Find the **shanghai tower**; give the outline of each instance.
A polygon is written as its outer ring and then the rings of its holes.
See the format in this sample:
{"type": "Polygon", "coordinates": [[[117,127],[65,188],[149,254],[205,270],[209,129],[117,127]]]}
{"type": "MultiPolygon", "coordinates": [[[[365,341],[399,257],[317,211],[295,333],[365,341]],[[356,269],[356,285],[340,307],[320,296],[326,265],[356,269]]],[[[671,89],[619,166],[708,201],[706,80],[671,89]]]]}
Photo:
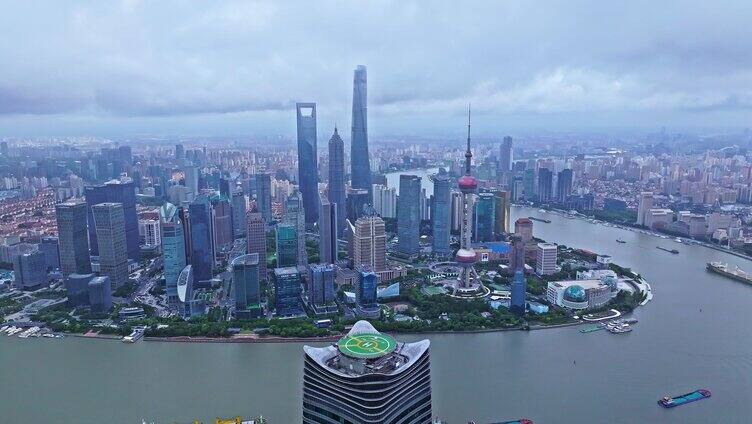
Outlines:
{"type": "Polygon", "coordinates": [[[351,151],[351,176],[352,187],[356,189],[366,189],[370,194],[372,189],[368,146],[367,125],[367,71],[365,66],[360,65],[354,70],[353,93],[352,116],[351,151]]]}
{"type": "Polygon", "coordinates": [[[310,226],[317,222],[318,218],[319,203],[318,184],[317,153],[316,103],[296,103],[297,117],[297,137],[298,159],[298,180],[303,199],[303,208],[305,212],[305,223],[310,226]]]}

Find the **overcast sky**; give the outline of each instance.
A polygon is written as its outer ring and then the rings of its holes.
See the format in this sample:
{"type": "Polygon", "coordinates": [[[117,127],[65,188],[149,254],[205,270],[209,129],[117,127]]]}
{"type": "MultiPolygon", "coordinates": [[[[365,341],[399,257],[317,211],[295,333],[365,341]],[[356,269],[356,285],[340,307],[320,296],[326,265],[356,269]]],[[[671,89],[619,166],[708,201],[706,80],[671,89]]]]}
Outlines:
{"type": "Polygon", "coordinates": [[[472,102],[477,131],[490,134],[530,130],[588,130],[602,128],[742,128],[752,123],[752,2],[748,1],[513,1],[344,1],[338,2],[167,1],[0,1],[0,136],[29,135],[242,135],[295,134],[295,101],[317,101],[320,132],[337,124],[349,130],[353,70],[359,63],[368,66],[370,135],[461,133],[467,104],[472,102]]]}

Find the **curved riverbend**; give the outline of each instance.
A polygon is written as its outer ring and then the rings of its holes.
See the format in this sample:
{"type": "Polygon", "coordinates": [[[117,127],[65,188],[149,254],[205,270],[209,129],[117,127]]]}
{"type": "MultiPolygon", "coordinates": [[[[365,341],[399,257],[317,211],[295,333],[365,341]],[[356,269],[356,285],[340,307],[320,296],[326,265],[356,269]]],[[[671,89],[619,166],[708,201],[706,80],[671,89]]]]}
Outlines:
{"type": "MultiPolygon", "coordinates": [[[[685,245],[648,235],[522,208],[512,208],[512,217],[535,216],[552,220],[550,224],[535,222],[536,237],[613,256],[615,263],[638,270],[649,281],[656,298],[634,314],[640,320],[631,334],[579,333],[579,327],[552,328],[546,331],[451,334],[397,335],[398,340],[427,338],[431,340],[434,415],[455,424],[474,419],[481,423],[527,416],[539,423],[621,423],[650,422],[673,423],[746,422],[752,411],[748,393],[752,392],[752,329],[744,312],[752,303],[752,287],[705,271],[705,262],[719,260],[752,271],[752,261],[703,247],[685,245]],[[713,398],[669,411],[655,403],[661,396],[687,392],[702,387],[712,390],[713,398]],[[656,243],[679,250],[678,256],[656,250],[656,243]],[[617,237],[628,243],[615,243],[617,237]]],[[[302,343],[244,344],[148,342],[131,345],[72,337],[64,339],[25,339],[0,337],[0,375],[5,383],[0,390],[0,406],[4,421],[140,424],[142,419],[166,423],[224,416],[264,414],[271,423],[300,423],[302,343]]]]}

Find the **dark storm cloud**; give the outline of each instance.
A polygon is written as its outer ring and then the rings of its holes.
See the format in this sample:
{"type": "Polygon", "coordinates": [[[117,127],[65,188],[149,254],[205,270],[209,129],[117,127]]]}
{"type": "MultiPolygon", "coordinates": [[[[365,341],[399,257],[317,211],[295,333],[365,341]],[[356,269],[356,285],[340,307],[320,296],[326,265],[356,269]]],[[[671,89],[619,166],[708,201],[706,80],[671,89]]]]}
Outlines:
{"type": "Polygon", "coordinates": [[[11,2],[4,4],[0,22],[3,32],[0,42],[0,115],[58,115],[122,117],[171,117],[290,110],[297,100],[313,100],[333,116],[346,116],[351,92],[352,70],[358,63],[369,66],[370,111],[376,117],[439,117],[463,111],[469,101],[481,113],[506,116],[606,112],[616,116],[657,111],[678,117],[707,110],[749,111],[752,92],[752,37],[747,36],[752,10],[751,2],[646,2],[558,1],[544,2],[488,1],[476,2],[395,1],[267,2],[237,1],[209,2],[136,1],[106,2],[11,2]]]}

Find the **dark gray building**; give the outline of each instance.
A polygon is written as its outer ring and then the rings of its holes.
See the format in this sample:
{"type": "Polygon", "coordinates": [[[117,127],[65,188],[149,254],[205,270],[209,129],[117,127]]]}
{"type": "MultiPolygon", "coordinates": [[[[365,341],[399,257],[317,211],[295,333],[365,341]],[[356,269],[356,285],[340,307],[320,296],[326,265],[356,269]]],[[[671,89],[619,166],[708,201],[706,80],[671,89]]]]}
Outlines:
{"type": "Polygon", "coordinates": [[[255,201],[258,212],[260,212],[264,220],[268,224],[272,219],[271,196],[271,175],[267,173],[254,174],[255,186],[255,201]]]}
{"type": "Polygon", "coordinates": [[[315,224],[318,220],[318,207],[319,203],[318,184],[317,153],[316,103],[296,103],[297,119],[297,138],[298,160],[298,181],[303,200],[303,208],[305,212],[305,223],[309,225],[315,224]]]}
{"type": "Polygon", "coordinates": [[[346,193],[344,163],[344,144],[335,127],[334,133],[330,139],[328,145],[329,160],[328,177],[328,201],[336,205],[337,215],[337,228],[340,232],[344,230],[346,215],[346,193]]]}
{"type": "Polygon", "coordinates": [[[451,209],[450,178],[442,168],[439,173],[433,176],[434,190],[432,210],[432,245],[433,253],[441,255],[447,255],[451,253],[450,244],[451,209]]]}
{"type": "Polygon", "coordinates": [[[136,208],[136,199],[135,188],[133,182],[114,180],[103,185],[86,187],[85,190],[85,196],[88,209],[89,241],[89,245],[92,255],[98,255],[99,244],[97,242],[97,232],[92,230],[95,228],[94,219],[92,212],[92,207],[97,204],[104,203],[121,203],[123,210],[125,234],[127,243],[126,247],[127,257],[134,260],[138,260],[140,255],[139,241],[138,220],[136,208]]]}
{"type": "Polygon", "coordinates": [[[257,212],[256,210],[248,211],[247,218],[247,233],[246,237],[248,254],[257,254],[259,259],[259,277],[262,281],[267,279],[267,254],[266,223],[261,213],[257,212]]]}
{"type": "Polygon", "coordinates": [[[38,250],[29,252],[16,255],[13,262],[14,282],[15,287],[21,290],[35,290],[48,285],[45,257],[44,253],[38,250]]]}
{"type": "Polygon", "coordinates": [[[60,269],[60,258],[58,237],[46,236],[41,238],[41,240],[38,246],[40,251],[44,254],[45,258],[45,262],[48,269],[60,269]]]}
{"type": "Polygon", "coordinates": [[[337,262],[338,246],[338,216],[337,205],[330,203],[326,197],[321,197],[321,208],[319,224],[319,246],[320,260],[322,263],[333,264],[337,262]]]}
{"type": "Polygon", "coordinates": [[[353,87],[352,120],[351,147],[351,179],[353,188],[367,190],[370,194],[372,189],[367,130],[367,70],[365,66],[360,65],[354,70],[353,87]]]}
{"type": "Polygon", "coordinates": [[[243,318],[257,317],[261,315],[261,306],[259,272],[259,255],[254,253],[240,256],[233,260],[232,265],[232,271],[236,317],[243,318]]]}
{"type": "Polygon", "coordinates": [[[89,304],[93,313],[102,313],[107,312],[112,309],[112,301],[111,292],[112,284],[107,276],[100,276],[92,279],[88,283],[89,304]]]}
{"type": "Polygon", "coordinates": [[[237,238],[245,236],[246,232],[246,222],[245,218],[247,211],[247,202],[245,194],[241,190],[237,190],[232,193],[232,220],[234,237],[237,238]]]}
{"type": "Polygon", "coordinates": [[[573,171],[570,169],[563,169],[562,171],[558,172],[557,176],[556,193],[556,200],[560,203],[565,203],[572,193],[573,179],[573,171]]]}
{"type": "Polygon", "coordinates": [[[335,289],[335,270],[333,265],[329,264],[316,264],[310,266],[309,279],[309,298],[314,307],[319,307],[332,304],[334,302],[336,294],[335,289]]]}
{"type": "Polygon", "coordinates": [[[431,424],[432,412],[429,339],[411,343],[399,343],[390,336],[379,333],[368,321],[358,321],[338,344],[319,348],[304,345],[303,405],[303,424],[333,424],[348,423],[371,424],[381,423],[400,424],[431,424]],[[348,349],[350,343],[363,342],[376,342],[379,348],[371,351],[348,349]]]}
{"type": "Polygon", "coordinates": [[[276,315],[281,317],[290,316],[295,316],[303,314],[301,292],[301,283],[300,276],[296,267],[285,267],[283,268],[274,268],[275,303],[276,315]]]}
{"type": "MultiPolygon", "coordinates": [[[[75,273],[82,274],[87,274],[91,273],[91,262],[89,250],[89,242],[87,226],[87,204],[82,201],[70,201],[56,205],[56,215],[58,230],[58,239],[60,255],[60,266],[64,276],[75,273]]],[[[95,231],[94,227],[90,230],[95,231]]]]}
{"type": "Polygon", "coordinates": [[[64,281],[67,297],[67,305],[70,307],[74,307],[85,306],[89,304],[89,298],[88,283],[96,276],[92,273],[86,274],[78,274],[74,273],[67,276],[64,281]]]}
{"type": "Polygon", "coordinates": [[[191,252],[190,256],[193,267],[195,279],[195,284],[197,288],[206,288],[210,286],[213,273],[215,258],[214,233],[213,229],[212,208],[209,200],[206,196],[200,195],[189,206],[189,213],[191,245],[191,252]]]}
{"type": "Polygon", "coordinates": [[[92,209],[97,234],[100,268],[100,275],[107,276],[114,289],[119,288],[128,281],[128,259],[124,212],[122,203],[108,203],[93,204],[92,209]]]}
{"type": "Polygon", "coordinates": [[[421,178],[414,175],[400,175],[400,181],[399,196],[397,202],[397,225],[398,239],[397,250],[402,253],[408,255],[412,255],[419,252],[420,222],[420,208],[421,178]]]}

